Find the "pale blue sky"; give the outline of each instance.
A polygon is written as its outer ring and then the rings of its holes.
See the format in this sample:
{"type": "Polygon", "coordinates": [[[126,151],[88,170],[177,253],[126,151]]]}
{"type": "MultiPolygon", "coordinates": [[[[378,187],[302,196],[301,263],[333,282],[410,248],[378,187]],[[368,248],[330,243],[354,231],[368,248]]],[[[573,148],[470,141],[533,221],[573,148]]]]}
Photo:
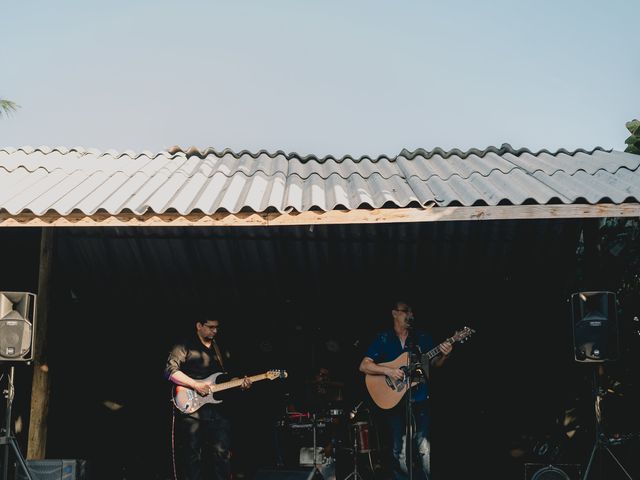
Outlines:
{"type": "Polygon", "coordinates": [[[6,1],[2,4],[0,97],[16,101],[22,107],[13,117],[0,119],[0,146],[74,146],[157,151],[173,145],[257,150],[262,148],[320,155],[394,155],[404,148],[482,148],[507,142],[515,147],[544,148],[624,148],[625,121],[640,117],[640,55],[638,51],[640,0],[436,1],[305,1],[301,0],[205,1],[6,1]]]}

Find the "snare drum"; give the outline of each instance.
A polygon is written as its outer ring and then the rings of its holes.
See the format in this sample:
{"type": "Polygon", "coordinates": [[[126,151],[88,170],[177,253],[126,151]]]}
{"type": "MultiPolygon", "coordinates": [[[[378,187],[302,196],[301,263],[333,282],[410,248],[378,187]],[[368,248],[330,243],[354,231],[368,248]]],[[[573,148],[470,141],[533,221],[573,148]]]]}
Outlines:
{"type": "Polygon", "coordinates": [[[354,435],[357,437],[358,453],[368,453],[372,451],[370,444],[369,430],[369,426],[368,422],[362,421],[353,423],[354,435]]]}

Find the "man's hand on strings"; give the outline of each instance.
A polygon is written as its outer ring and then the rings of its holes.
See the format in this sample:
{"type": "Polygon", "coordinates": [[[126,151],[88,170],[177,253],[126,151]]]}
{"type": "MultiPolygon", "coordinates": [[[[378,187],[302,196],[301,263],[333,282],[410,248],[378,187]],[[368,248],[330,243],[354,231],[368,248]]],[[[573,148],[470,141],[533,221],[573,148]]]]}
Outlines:
{"type": "Polygon", "coordinates": [[[453,347],[450,343],[446,342],[444,342],[438,346],[440,350],[444,356],[448,356],[451,352],[453,348],[453,347]]]}
{"type": "Polygon", "coordinates": [[[210,392],[210,388],[209,384],[205,382],[197,381],[196,383],[195,381],[193,388],[199,395],[204,396],[208,395],[210,392]]]}
{"type": "Polygon", "coordinates": [[[243,381],[241,387],[242,390],[246,390],[250,388],[252,384],[252,382],[246,375],[243,379],[243,381]]]}
{"type": "Polygon", "coordinates": [[[392,368],[390,366],[386,375],[392,379],[398,381],[402,381],[404,378],[404,373],[401,369],[397,368],[392,368]]]}

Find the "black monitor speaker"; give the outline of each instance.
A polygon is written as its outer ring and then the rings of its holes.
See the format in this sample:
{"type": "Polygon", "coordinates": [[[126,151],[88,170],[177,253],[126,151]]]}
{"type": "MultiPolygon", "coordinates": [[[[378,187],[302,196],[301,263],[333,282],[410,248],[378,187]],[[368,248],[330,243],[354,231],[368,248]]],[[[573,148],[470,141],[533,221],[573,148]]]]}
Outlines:
{"type": "Polygon", "coordinates": [[[525,480],[580,480],[582,473],[580,464],[549,464],[527,463],[525,465],[525,480]]]}
{"type": "MultiPolygon", "coordinates": [[[[87,480],[86,469],[86,461],[79,459],[54,459],[36,460],[28,459],[26,463],[30,471],[33,480],[87,480]]],[[[28,480],[22,469],[17,469],[15,478],[18,480],[28,480]]]]}
{"type": "Polygon", "coordinates": [[[593,362],[600,363],[619,359],[619,337],[615,293],[606,291],[576,292],[571,296],[574,349],[575,360],[579,362],[593,362]]]}
{"type": "Polygon", "coordinates": [[[33,348],[34,344],[35,322],[36,295],[28,292],[11,292],[1,291],[0,296],[0,362],[28,362],[33,360],[34,355],[33,348]]]}
{"type": "Polygon", "coordinates": [[[252,480],[311,480],[314,476],[314,472],[312,468],[306,468],[304,469],[273,469],[275,470],[266,469],[258,470],[252,480]]]}

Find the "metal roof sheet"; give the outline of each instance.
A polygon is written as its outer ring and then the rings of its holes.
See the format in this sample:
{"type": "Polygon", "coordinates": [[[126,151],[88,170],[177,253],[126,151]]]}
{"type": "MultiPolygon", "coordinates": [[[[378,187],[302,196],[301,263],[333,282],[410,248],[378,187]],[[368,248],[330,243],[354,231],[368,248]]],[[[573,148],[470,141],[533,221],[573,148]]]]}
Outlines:
{"type": "Polygon", "coordinates": [[[172,148],[162,152],[101,152],[94,149],[55,147],[0,148],[0,209],[15,215],[25,212],[41,215],[53,211],[65,216],[75,210],[90,215],[102,210],[114,215],[123,212],[139,214],[173,211],[184,214],[196,211],[204,213],[251,211],[298,211],[419,206],[447,206],[597,203],[639,202],[640,196],[640,156],[603,149],[549,152],[515,149],[505,144],[481,150],[404,150],[394,157],[317,157],[280,152],[242,152],[172,148]]]}

